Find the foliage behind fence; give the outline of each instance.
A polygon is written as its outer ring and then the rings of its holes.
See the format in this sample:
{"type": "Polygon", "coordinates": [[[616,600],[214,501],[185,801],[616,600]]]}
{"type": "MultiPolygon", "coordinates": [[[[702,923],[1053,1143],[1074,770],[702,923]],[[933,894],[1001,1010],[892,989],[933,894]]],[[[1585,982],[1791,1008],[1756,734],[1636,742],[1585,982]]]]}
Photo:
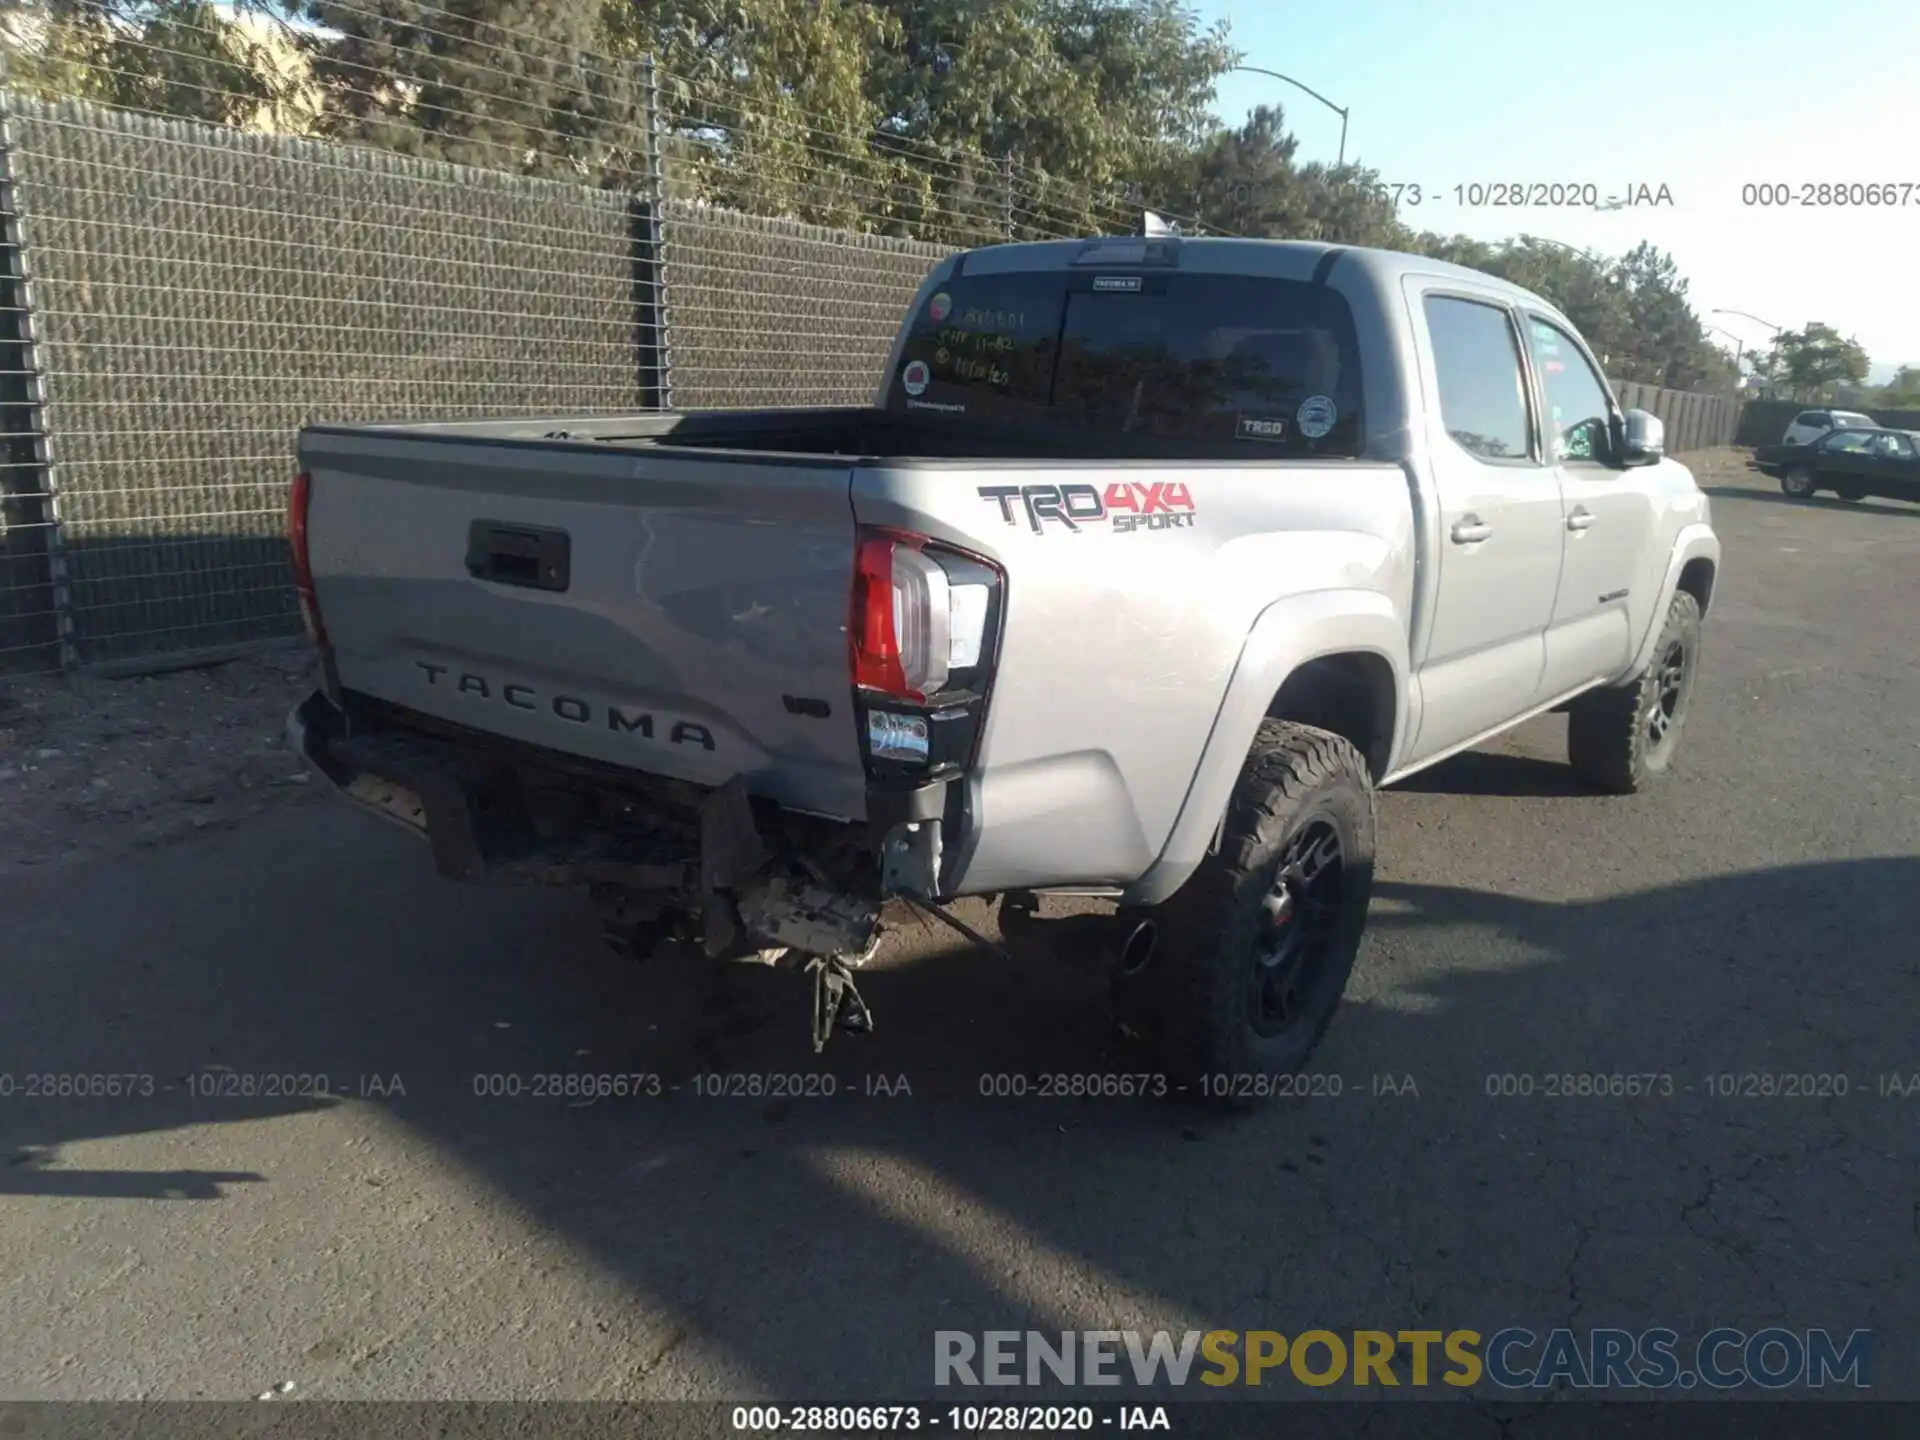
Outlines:
{"type": "MultiPolygon", "coordinates": [[[[6,424],[0,532],[0,671],[118,662],[218,649],[298,630],[281,528],[294,431],[306,422],[633,410],[670,401],[679,408],[861,403],[870,396],[899,318],[929,266],[957,241],[993,239],[936,230],[944,244],[741,214],[668,192],[656,225],[652,196],[467,168],[382,151],[5,95],[0,202],[8,227],[0,272],[0,417],[6,424]]],[[[1732,439],[1735,402],[1623,384],[1622,400],[1661,413],[1676,451],[1732,439]]],[[[1003,209],[1024,235],[1085,234],[1084,222],[1035,195],[1003,209]]]]}

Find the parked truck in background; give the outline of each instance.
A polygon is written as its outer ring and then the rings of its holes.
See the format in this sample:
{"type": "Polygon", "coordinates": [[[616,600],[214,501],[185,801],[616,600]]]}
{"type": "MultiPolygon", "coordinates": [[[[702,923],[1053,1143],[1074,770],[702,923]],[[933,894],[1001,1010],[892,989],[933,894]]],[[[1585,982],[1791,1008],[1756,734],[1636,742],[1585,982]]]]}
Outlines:
{"type": "Polygon", "coordinates": [[[289,722],[309,760],[349,797],[427,836],[442,875],[464,882],[576,883],[592,892],[612,939],[637,946],[678,921],[716,959],[754,957],[812,973],[818,1044],[834,1022],[865,1023],[854,975],[874,951],[889,898],[942,917],[957,897],[1068,892],[1117,900],[1116,993],[1171,1075],[1235,1077],[1210,1092],[1243,1099],[1303,1065],[1334,1015],[1363,935],[1375,848],[1375,791],[1546,710],[1568,709],[1571,765],[1598,788],[1634,792],[1668,770],[1684,727],[1721,555],[1704,494],[1663,448],[1660,421],[1619,407],[1575,327],[1542,299],[1484,274],[1415,256],[1305,243],[1153,237],[1001,245],[942,260],[919,288],[870,407],[306,428],[289,521],[300,591],[327,678],[289,722]]]}

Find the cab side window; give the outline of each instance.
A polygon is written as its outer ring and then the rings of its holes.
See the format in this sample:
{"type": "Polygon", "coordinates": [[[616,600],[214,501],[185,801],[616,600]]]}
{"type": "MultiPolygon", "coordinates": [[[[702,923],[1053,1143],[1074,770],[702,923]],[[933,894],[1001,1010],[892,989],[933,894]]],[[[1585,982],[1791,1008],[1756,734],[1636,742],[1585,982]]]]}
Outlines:
{"type": "Polygon", "coordinates": [[[1527,329],[1533,359],[1540,376],[1547,414],[1545,428],[1551,441],[1553,461],[1567,464],[1609,464],[1612,458],[1611,401],[1606,387],[1575,342],[1560,327],[1540,317],[1529,315],[1527,329]]]}
{"type": "Polygon", "coordinates": [[[1444,295],[1427,295],[1423,307],[1433,350],[1443,423],[1451,439],[1482,461],[1526,461],[1531,456],[1531,425],[1521,360],[1508,311],[1503,306],[1444,295]]]}

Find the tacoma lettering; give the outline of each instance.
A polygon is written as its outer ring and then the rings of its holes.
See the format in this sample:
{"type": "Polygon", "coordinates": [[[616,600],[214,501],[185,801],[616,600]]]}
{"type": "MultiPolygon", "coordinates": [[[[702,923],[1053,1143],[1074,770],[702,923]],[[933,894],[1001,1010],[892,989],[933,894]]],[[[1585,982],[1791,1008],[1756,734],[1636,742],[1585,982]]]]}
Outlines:
{"type": "MultiPolygon", "coordinates": [[[[455,691],[482,699],[496,699],[516,709],[538,712],[542,710],[570,724],[591,726],[603,722],[606,730],[652,740],[656,738],[657,717],[650,713],[619,706],[598,707],[579,697],[557,694],[545,698],[544,706],[536,689],[521,682],[499,683],[477,673],[452,671],[450,667],[423,661],[413,662],[425,675],[428,686],[441,686],[444,680],[455,691]]],[[[694,745],[711,752],[717,747],[709,728],[688,721],[674,721],[666,730],[667,744],[694,745]]]]}

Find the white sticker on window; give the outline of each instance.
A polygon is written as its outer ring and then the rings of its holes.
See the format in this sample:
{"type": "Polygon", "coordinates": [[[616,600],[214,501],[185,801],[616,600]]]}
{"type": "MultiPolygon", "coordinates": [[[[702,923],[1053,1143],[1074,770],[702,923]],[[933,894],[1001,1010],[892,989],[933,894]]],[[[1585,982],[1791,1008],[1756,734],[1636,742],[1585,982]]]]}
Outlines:
{"type": "Polygon", "coordinates": [[[925,362],[917,360],[908,364],[902,374],[902,385],[909,396],[921,396],[928,387],[930,379],[930,370],[925,362]]]}
{"type": "Polygon", "coordinates": [[[1333,400],[1323,395],[1314,395],[1304,401],[1297,412],[1296,419],[1301,434],[1311,439],[1323,438],[1333,430],[1337,417],[1337,410],[1333,400]]]}
{"type": "Polygon", "coordinates": [[[928,303],[928,316],[935,323],[943,322],[948,316],[951,310],[951,296],[946,292],[942,291],[935,294],[928,303]]]}

